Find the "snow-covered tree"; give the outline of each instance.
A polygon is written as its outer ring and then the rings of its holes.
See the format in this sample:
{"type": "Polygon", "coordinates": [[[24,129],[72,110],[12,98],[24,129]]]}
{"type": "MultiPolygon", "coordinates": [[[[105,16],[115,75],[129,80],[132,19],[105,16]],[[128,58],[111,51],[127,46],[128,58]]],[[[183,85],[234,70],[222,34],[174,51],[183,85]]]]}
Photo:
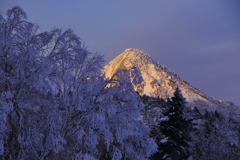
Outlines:
{"type": "Polygon", "coordinates": [[[200,117],[200,121],[198,125],[198,130],[196,130],[193,134],[192,139],[193,137],[193,147],[191,153],[193,157],[193,159],[200,160],[204,159],[209,160],[227,159],[232,160],[238,159],[240,158],[239,151],[240,151],[237,132],[238,126],[235,120],[231,117],[227,118],[225,117],[221,114],[216,111],[212,112],[205,110],[205,113],[200,117]]]}
{"type": "Polygon", "coordinates": [[[192,122],[192,118],[187,114],[187,110],[185,98],[184,99],[179,88],[178,87],[170,101],[168,98],[168,103],[165,105],[166,107],[163,112],[164,117],[160,119],[160,123],[158,124],[157,129],[155,132],[160,132],[160,136],[156,137],[156,141],[158,145],[158,152],[154,153],[150,158],[150,159],[155,160],[180,160],[187,159],[189,156],[189,148],[188,150],[190,139],[191,141],[190,135],[190,131],[191,131],[193,126],[192,122]]]}
{"type": "Polygon", "coordinates": [[[0,111],[0,158],[5,159],[113,159],[146,159],[156,148],[155,142],[148,136],[149,132],[148,128],[139,122],[140,110],[143,106],[139,96],[135,93],[128,77],[130,73],[126,71],[121,71],[116,74],[123,75],[116,79],[106,79],[102,71],[103,56],[98,54],[93,54],[86,49],[77,35],[70,29],[64,31],[60,29],[56,28],[48,32],[38,33],[38,26],[27,21],[26,14],[20,7],[16,6],[7,11],[7,17],[0,16],[0,111]]]}

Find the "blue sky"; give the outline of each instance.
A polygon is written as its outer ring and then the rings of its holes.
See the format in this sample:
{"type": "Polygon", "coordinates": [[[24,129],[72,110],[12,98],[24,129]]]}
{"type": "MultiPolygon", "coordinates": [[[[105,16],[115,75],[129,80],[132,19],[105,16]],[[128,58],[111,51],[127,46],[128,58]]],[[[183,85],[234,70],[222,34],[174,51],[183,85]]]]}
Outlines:
{"type": "Polygon", "coordinates": [[[39,1],[29,0],[0,0],[0,12],[3,14],[12,6],[18,5],[26,11],[29,21],[37,23],[41,26],[40,31],[50,30],[54,27],[67,28],[72,28],[76,33],[88,47],[91,52],[100,52],[105,55],[106,61],[110,61],[127,48],[134,48],[139,49],[150,55],[154,60],[166,66],[174,71],[191,84],[215,99],[231,101],[240,106],[240,0],[138,0],[50,0],[43,0],[39,1]]]}

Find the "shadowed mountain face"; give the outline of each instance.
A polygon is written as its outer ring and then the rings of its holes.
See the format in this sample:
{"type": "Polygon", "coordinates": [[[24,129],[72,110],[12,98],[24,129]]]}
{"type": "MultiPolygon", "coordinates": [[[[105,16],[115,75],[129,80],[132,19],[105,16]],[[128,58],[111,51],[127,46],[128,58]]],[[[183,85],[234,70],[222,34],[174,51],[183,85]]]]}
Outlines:
{"type": "MultiPolygon", "coordinates": [[[[119,55],[105,66],[104,71],[107,78],[113,77],[118,70],[122,69],[126,69],[130,71],[137,70],[138,75],[139,79],[144,79],[141,83],[137,84],[133,84],[135,90],[139,92],[141,96],[145,94],[154,97],[160,97],[166,99],[172,96],[177,86],[181,89],[183,95],[191,108],[197,106],[201,110],[206,108],[212,110],[219,110],[219,108],[227,108],[231,110],[229,107],[233,108],[237,107],[233,103],[229,102],[219,101],[213,99],[202,92],[198,89],[192,86],[184,80],[181,79],[180,76],[164,66],[154,61],[151,57],[140,50],[131,48],[126,50],[119,55]]],[[[132,75],[136,77],[136,75],[132,75]]]]}

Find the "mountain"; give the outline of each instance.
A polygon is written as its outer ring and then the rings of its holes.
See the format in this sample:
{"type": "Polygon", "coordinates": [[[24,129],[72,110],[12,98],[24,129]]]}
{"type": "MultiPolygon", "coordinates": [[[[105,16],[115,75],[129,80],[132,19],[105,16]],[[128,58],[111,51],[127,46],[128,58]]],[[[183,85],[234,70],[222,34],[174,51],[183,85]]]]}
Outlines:
{"type": "Polygon", "coordinates": [[[138,71],[139,75],[143,80],[143,82],[139,84],[133,84],[135,90],[139,92],[140,95],[147,95],[153,97],[160,97],[164,99],[171,98],[177,86],[181,89],[183,95],[189,103],[188,105],[192,108],[196,106],[201,110],[207,109],[212,110],[221,110],[229,112],[234,112],[240,108],[235,106],[232,102],[228,102],[219,100],[215,100],[190,84],[184,80],[180,78],[181,77],[163,65],[156,62],[148,55],[141,50],[129,48],[119,55],[103,68],[107,78],[112,78],[118,70],[123,69],[132,70],[133,68],[138,71]]]}
{"type": "MultiPolygon", "coordinates": [[[[239,107],[230,102],[218,100],[215,100],[187,82],[179,77],[180,76],[164,66],[154,61],[151,57],[140,50],[131,48],[126,50],[111,61],[105,66],[104,70],[106,77],[116,82],[115,80],[121,77],[130,80],[135,90],[141,95],[141,99],[145,106],[141,111],[141,117],[138,118],[143,123],[149,126],[151,129],[150,135],[156,138],[157,144],[161,144],[160,148],[167,144],[165,140],[169,140],[170,135],[168,134],[172,128],[179,130],[171,126],[167,126],[171,123],[168,120],[170,115],[175,117],[172,121],[179,126],[183,126],[184,122],[175,122],[177,112],[166,112],[166,106],[175,108],[176,106],[169,106],[169,102],[164,100],[172,97],[177,87],[181,90],[183,97],[186,97],[187,105],[191,110],[185,107],[184,113],[181,117],[192,117],[195,129],[191,131],[191,155],[197,157],[196,159],[205,159],[211,155],[214,155],[212,159],[225,159],[239,159],[239,140],[240,112],[239,107]],[[162,129],[166,128],[165,134],[162,129]]],[[[167,153],[162,151],[157,153],[164,153],[164,157],[167,153]]],[[[186,129],[185,127],[180,133],[182,134],[186,129]]],[[[175,133],[173,137],[177,137],[175,133]]],[[[184,133],[187,134],[188,131],[184,133]]],[[[160,154],[157,155],[158,158],[160,154]]]]}
{"type": "Polygon", "coordinates": [[[184,80],[181,79],[180,76],[164,66],[154,61],[151,57],[140,50],[129,48],[131,49],[126,49],[123,53],[118,56],[107,65],[105,67],[105,73],[108,78],[112,77],[119,69],[130,69],[134,67],[139,70],[144,81],[144,82],[141,86],[141,88],[137,87],[135,88],[140,94],[144,94],[155,97],[159,96],[163,98],[167,98],[172,96],[177,86],[181,89],[183,94],[187,101],[191,102],[196,100],[209,101],[213,101],[213,99],[202,92],[196,88],[192,86],[184,80]]]}

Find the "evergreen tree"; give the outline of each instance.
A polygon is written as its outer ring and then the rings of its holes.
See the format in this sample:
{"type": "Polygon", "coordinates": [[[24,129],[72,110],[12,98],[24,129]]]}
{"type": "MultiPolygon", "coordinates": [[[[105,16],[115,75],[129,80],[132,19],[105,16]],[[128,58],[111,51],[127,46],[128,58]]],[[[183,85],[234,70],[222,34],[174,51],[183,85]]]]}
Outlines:
{"type": "Polygon", "coordinates": [[[192,129],[192,120],[188,115],[187,117],[186,109],[187,111],[185,97],[184,99],[179,88],[178,87],[170,101],[168,98],[168,105],[166,105],[166,107],[163,112],[164,117],[160,119],[160,122],[158,126],[158,130],[161,132],[162,136],[161,138],[157,137],[156,141],[158,145],[158,152],[157,152],[150,157],[150,159],[155,160],[180,160],[187,159],[189,156],[189,150],[188,150],[190,138],[190,132],[192,129]]]}
{"type": "Polygon", "coordinates": [[[216,160],[223,159],[234,160],[238,160],[240,156],[239,153],[239,148],[237,140],[236,142],[237,136],[237,124],[235,120],[231,117],[226,117],[217,111],[213,111],[215,112],[205,110],[205,112],[202,117],[201,122],[198,126],[199,129],[194,132],[194,136],[192,137],[193,141],[192,150],[191,154],[194,160],[216,160]]]}
{"type": "Polygon", "coordinates": [[[201,113],[196,106],[195,106],[193,110],[193,116],[194,118],[192,119],[198,119],[202,118],[202,114],[201,113]]]}

